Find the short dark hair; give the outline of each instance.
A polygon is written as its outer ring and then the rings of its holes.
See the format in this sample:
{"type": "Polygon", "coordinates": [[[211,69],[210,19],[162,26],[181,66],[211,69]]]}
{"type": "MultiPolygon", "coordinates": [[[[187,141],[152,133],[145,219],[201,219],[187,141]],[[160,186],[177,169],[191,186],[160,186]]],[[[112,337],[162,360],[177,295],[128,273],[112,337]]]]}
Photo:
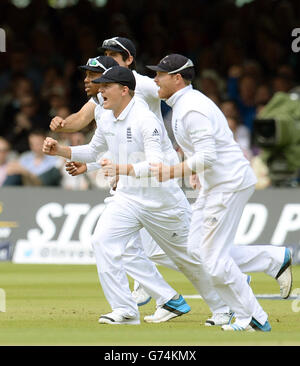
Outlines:
{"type": "Polygon", "coordinates": [[[193,81],[195,77],[195,71],[193,67],[192,68],[188,68],[183,70],[179,72],[183,79],[184,79],[190,82],[191,81],[193,81]]]}
{"type": "MultiPolygon", "coordinates": [[[[124,61],[126,61],[129,57],[128,53],[124,51],[125,52],[118,52],[121,54],[123,62],[124,61]]],[[[136,62],[134,57],[133,56],[133,60],[132,62],[128,67],[129,69],[134,70],[136,69],[136,62]]]]}

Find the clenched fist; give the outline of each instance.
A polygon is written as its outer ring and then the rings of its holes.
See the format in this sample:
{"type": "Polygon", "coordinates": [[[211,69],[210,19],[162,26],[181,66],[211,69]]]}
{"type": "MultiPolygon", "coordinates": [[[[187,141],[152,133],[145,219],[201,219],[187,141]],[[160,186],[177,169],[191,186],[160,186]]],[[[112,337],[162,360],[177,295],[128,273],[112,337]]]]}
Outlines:
{"type": "Polygon", "coordinates": [[[64,119],[58,116],[54,117],[51,121],[50,125],[50,129],[57,132],[58,131],[65,126],[65,122],[66,123],[64,119]]]}
{"type": "Polygon", "coordinates": [[[75,176],[85,173],[87,171],[87,167],[85,163],[70,161],[72,162],[68,162],[65,164],[66,170],[70,175],[75,176]]]}
{"type": "Polygon", "coordinates": [[[69,159],[71,158],[71,150],[69,146],[63,146],[58,143],[58,141],[50,137],[48,137],[44,140],[43,147],[43,153],[49,155],[58,155],[66,158],[69,159]]]}
{"type": "Polygon", "coordinates": [[[43,147],[43,153],[49,155],[57,155],[58,149],[58,141],[52,138],[48,137],[44,140],[43,147]]]}

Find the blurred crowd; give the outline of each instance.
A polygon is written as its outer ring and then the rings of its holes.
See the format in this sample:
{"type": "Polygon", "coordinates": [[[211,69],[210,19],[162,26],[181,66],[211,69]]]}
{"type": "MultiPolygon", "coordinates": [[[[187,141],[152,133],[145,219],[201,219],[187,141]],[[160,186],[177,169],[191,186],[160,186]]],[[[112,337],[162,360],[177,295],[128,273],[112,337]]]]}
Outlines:
{"type": "MultiPolygon", "coordinates": [[[[86,63],[87,59],[99,55],[97,49],[104,39],[119,36],[130,38],[137,47],[137,72],[154,77],[144,65],[157,63],[167,53],[181,53],[193,60],[197,75],[193,85],[216,103],[225,115],[237,141],[254,168],[259,180],[257,189],[272,185],[268,175],[268,168],[259,157],[259,148],[252,144],[253,122],[259,112],[278,91],[289,92],[300,85],[298,70],[300,70],[299,54],[292,51],[292,30],[300,26],[300,2],[296,0],[257,0],[240,7],[236,6],[234,0],[221,1],[197,0],[174,1],[170,0],[108,0],[106,6],[97,7],[91,1],[81,0],[74,6],[61,9],[52,9],[46,0],[32,0],[29,6],[21,9],[17,8],[8,0],[1,0],[0,5],[0,27],[6,31],[6,52],[0,53],[0,185],[34,185],[59,186],[69,189],[107,188],[106,183],[97,172],[79,177],[69,177],[64,168],[64,160],[43,155],[41,151],[43,137],[51,135],[49,125],[52,118],[56,116],[65,117],[78,110],[87,100],[83,85],[83,75],[76,66],[86,63]]],[[[54,135],[71,146],[88,142],[95,125],[91,125],[89,129],[76,133],[54,135]]],[[[162,101],[162,109],[167,129],[176,149],[177,147],[170,126],[170,111],[162,101]]]]}

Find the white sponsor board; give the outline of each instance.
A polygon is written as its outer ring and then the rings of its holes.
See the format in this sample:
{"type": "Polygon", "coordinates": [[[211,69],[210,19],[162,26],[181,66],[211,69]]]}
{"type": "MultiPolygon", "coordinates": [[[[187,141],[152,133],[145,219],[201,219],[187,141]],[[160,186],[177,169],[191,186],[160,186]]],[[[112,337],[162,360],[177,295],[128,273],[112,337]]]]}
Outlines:
{"type": "Polygon", "coordinates": [[[70,203],[63,205],[56,202],[49,202],[38,209],[36,213],[36,222],[39,228],[32,228],[27,231],[27,238],[21,239],[17,241],[13,256],[13,262],[20,263],[30,263],[83,264],[94,264],[95,260],[91,243],[91,239],[94,228],[99,218],[105,207],[105,204],[99,204],[93,207],[89,204],[81,203],[70,203]],[[78,236],[80,236],[78,241],[71,239],[82,215],[84,218],[80,224],[78,236]],[[53,218],[63,218],[63,224],[59,231],[53,218]],[[58,239],[53,240],[54,236],[58,239]]]}
{"type": "Polygon", "coordinates": [[[94,254],[91,246],[81,242],[76,242],[72,241],[64,243],[55,241],[43,242],[37,242],[25,240],[19,240],[17,243],[13,258],[14,263],[19,263],[56,264],[95,264],[94,254]]]}

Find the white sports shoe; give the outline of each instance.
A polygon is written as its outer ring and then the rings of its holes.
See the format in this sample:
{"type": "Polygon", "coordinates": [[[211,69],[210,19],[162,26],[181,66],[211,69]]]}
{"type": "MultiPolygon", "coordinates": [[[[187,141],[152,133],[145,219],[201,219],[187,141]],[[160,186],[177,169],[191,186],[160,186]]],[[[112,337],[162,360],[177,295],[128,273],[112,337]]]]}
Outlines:
{"type": "Polygon", "coordinates": [[[165,304],[161,306],[158,307],[153,315],[146,316],[144,317],[144,321],[150,323],[156,323],[165,322],[171,319],[182,315],[188,313],[191,309],[182,296],[180,295],[178,299],[176,300],[170,300],[165,304]]]}
{"type": "Polygon", "coordinates": [[[132,290],[132,295],[134,299],[138,306],[142,306],[146,304],[151,300],[151,296],[147,293],[141,285],[139,285],[133,292],[132,290]]]}
{"type": "Polygon", "coordinates": [[[281,268],[276,277],[276,279],[280,287],[280,294],[283,299],[285,299],[289,297],[292,287],[292,257],[291,252],[287,247],[285,250],[285,256],[284,261],[281,268]]]}
{"type": "Polygon", "coordinates": [[[240,331],[253,332],[257,331],[266,332],[270,332],[272,328],[268,320],[267,319],[263,325],[259,323],[256,319],[252,318],[249,324],[245,327],[243,327],[236,323],[224,325],[221,328],[221,330],[226,331],[240,331]]]}
{"type": "Polygon", "coordinates": [[[233,313],[231,312],[229,313],[217,313],[213,314],[213,316],[205,321],[205,326],[219,326],[231,324],[230,323],[233,317],[233,313]]]}
{"type": "Polygon", "coordinates": [[[104,315],[101,315],[98,321],[99,323],[104,324],[128,324],[135,325],[140,324],[140,321],[139,316],[132,317],[125,314],[120,314],[119,312],[115,311],[112,312],[104,315]]]}
{"type": "Polygon", "coordinates": [[[251,332],[255,332],[255,330],[249,325],[245,328],[240,326],[236,324],[226,324],[228,325],[224,325],[220,328],[224,331],[242,331],[251,332]]]}

